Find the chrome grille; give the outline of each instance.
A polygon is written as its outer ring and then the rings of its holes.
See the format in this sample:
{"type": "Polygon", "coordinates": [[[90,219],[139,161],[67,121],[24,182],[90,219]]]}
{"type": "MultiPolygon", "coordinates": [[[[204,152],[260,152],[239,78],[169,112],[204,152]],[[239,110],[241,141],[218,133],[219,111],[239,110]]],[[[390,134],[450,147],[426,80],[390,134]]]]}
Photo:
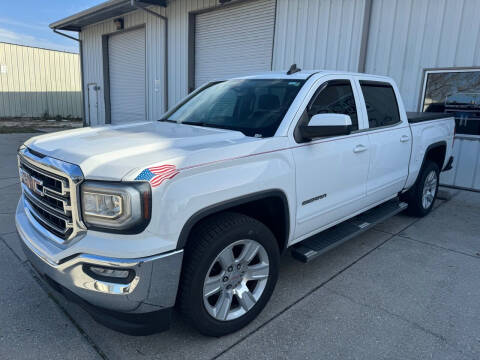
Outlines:
{"type": "Polygon", "coordinates": [[[78,166],[44,156],[27,148],[23,147],[19,151],[18,162],[23,194],[24,205],[33,219],[50,234],[50,238],[56,242],[62,244],[74,238],[86,229],[80,219],[77,203],[79,183],[84,179],[78,166]]]}

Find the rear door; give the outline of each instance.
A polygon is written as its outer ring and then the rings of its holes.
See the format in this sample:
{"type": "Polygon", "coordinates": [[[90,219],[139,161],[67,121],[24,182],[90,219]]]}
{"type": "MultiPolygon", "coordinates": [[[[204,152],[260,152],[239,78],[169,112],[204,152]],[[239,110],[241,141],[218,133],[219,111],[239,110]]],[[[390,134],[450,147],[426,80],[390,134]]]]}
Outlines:
{"type": "Polygon", "coordinates": [[[362,108],[368,119],[368,134],[370,146],[370,167],[367,184],[367,198],[370,204],[381,202],[395,195],[404,188],[407,177],[412,144],[411,133],[403,106],[398,97],[398,91],[390,82],[374,81],[358,78],[358,86],[363,95],[362,108]]]}
{"type": "Polygon", "coordinates": [[[342,77],[322,77],[319,81],[314,94],[310,99],[311,111],[305,110],[300,121],[307,123],[312,116],[319,113],[336,113],[350,115],[353,126],[353,131],[350,135],[321,138],[305,143],[295,143],[292,150],[296,170],[297,214],[295,236],[298,240],[316,232],[329,225],[351,215],[365,206],[366,186],[369,163],[369,144],[368,135],[364,130],[364,122],[358,109],[359,95],[348,76],[342,77]]]}

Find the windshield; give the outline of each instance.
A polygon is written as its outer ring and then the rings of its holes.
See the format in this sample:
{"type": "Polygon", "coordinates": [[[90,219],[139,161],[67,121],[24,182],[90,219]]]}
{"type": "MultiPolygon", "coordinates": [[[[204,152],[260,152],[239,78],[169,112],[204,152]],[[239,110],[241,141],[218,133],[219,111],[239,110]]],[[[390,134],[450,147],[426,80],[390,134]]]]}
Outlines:
{"type": "Polygon", "coordinates": [[[284,116],[303,84],[304,80],[266,79],[241,79],[237,80],[231,80],[214,84],[206,88],[184,104],[171,114],[166,121],[174,121],[180,123],[228,129],[240,131],[248,136],[267,137],[273,136],[284,116]]]}

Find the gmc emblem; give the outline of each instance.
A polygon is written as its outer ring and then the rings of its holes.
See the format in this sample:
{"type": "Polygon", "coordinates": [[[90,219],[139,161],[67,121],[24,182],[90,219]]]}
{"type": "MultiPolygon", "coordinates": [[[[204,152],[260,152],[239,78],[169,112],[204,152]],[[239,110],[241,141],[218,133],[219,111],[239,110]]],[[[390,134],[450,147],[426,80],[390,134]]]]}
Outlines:
{"type": "Polygon", "coordinates": [[[29,190],[38,195],[43,196],[44,196],[43,189],[43,182],[40,180],[32,176],[26,172],[22,169],[20,169],[20,176],[21,182],[22,182],[26,185],[29,190]]]}

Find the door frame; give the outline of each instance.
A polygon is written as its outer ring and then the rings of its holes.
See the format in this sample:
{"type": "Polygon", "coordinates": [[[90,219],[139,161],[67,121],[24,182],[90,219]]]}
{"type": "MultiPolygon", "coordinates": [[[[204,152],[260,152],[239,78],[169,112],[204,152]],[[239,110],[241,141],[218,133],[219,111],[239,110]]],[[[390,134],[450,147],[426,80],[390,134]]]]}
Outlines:
{"type": "Polygon", "coordinates": [[[87,93],[88,113],[88,126],[92,126],[91,121],[91,112],[90,93],[90,86],[95,86],[96,97],[97,105],[96,103],[97,119],[98,121],[98,92],[99,88],[97,84],[98,83],[88,83],[87,86],[87,93]]]}

